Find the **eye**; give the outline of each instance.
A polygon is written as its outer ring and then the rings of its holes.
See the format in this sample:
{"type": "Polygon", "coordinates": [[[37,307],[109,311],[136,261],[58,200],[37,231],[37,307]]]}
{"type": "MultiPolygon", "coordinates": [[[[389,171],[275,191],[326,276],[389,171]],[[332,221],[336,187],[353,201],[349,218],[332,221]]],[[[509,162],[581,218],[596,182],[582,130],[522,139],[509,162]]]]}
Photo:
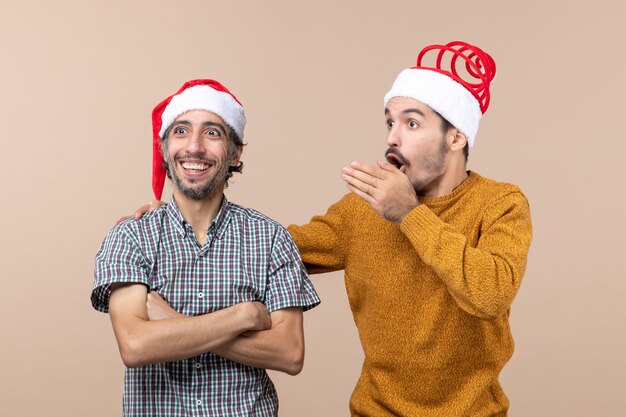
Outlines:
{"type": "Polygon", "coordinates": [[[389,129],[391,129],[394,125],[395,123],[391,120],[387,120],[386,122],[388,130],[389,129]]]}
{"type": "Polygon", "coordinates": [[[217,129],[211,128],[212,129],[207,129],[207,131],[205,132],[207,136],[215,137],[219,137],[221,136],[221,132],[217,129]]]}
{"type": "Polygon", "coordinates": [[[173,129],[173,134],[176,135],[182,135],[186,133],[187,133],[187,129],[185,127],[181,126],[178,126],[173,129]]]}
{"type": "Polygon", "coordinates": [[[410,120],[408,123],[409,127],[412,128],[418,128],[419,126],[419,124],[414,120],[410,120]]]}

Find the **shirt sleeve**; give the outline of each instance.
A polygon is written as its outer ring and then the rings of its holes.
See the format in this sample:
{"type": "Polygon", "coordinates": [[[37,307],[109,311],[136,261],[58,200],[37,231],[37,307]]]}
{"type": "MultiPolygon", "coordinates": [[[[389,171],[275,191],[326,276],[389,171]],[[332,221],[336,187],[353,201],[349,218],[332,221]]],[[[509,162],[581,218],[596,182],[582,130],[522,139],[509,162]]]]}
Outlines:
{"type": "Polygon", "coordinates": [[[401,229],[412,243],[422,260],[433,269],[446,285],[450,293],[460,307],[468,313],[484,319],[494,319],[505,313],[509,308],[519,288],[525,269],[532,233],[529,205],[524,195],[520,192],[512,192],[495,198],[482,214],[482,226],[477,246],[472,248],[465,236],[437,217],[428,207],[421,205],[412,211],[401,223],[401,229]]]}
{"type": "Polygon", "coordinates": [[[91,295],[91,303],[96,310],[107,313],[109,310],[108,305],[111,292],[111,283],[140,283],[149,286],[148,280],[149,264],[143,256],[137,239],[128,228],[125,222],[116,226],[109,232],[96,255],[94,273],[94,283],[91,295]]]}
{"type": "Polygon", "coordinates": [[[302,307],[304,311],[311,309],[319,304],[320,300],[309,278],[293,239],[285,229],[281,228],[275,240],[270,257],[268,276],[268,286],[266,292],[266,308],[270,312],[289,307],[302,307]]]}

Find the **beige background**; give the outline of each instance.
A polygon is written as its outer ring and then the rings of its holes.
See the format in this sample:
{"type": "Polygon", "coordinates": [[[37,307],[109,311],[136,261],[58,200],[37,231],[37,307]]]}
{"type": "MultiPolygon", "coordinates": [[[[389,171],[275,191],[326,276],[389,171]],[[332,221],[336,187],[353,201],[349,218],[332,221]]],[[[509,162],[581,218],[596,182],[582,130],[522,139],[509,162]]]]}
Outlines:
{"type": "MultiPolygon", "coordinates": [[[[248,111],[244,174],[237,177],[227,193],[231,200],[259,209],[283,223],[303,223],[346,193],[338,171],[352,159],[374,161],[386,149],[382,97],[399,71],[412,64],[421,46],[463,38],[482,47],[494,56],[499,70],[492,91],[492,106],[483,121],[469,167],[486,176],[520,184],[531,202],[535,234],[524,283],[511,311],[516,352],[500,378],[512,402],[511,416],[626,416],[625,374],[626,368],[626,308],[625,225],[624,112],[626,108],[624,8],[616,1],[429,1],[115,1],[61,1],[3,1],[0,7],[0,102],[2,153],[0,332],[0,414],[7,416],[112,416],[120,414],[123,370],[107,315],[92,311],[89,301],[94,253],[115,219],[150,199],[150,111],[155,104],[190,78],[213,77],[231,87],[248,111]]],[[[304,371],[297,378],[273,374],[281,400],[281,416],[343,416],[359,372],[362,353],[348,308],[341,273],[313,277],[324,304],[306,315],[307,358],[304,371]]]]}

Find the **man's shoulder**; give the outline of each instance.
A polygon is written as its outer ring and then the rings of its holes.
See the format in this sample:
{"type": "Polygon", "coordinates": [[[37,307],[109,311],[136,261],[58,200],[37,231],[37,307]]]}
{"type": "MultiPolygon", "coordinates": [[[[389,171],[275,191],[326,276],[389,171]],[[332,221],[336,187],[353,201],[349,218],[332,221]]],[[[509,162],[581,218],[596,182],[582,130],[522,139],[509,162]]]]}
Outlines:
{"type": "Polygon", "coordinates": [[[154,210],[146,213],[139,219],[132,217],[126,219],[112,227],[109,232],[109,236],[129,236],[144,237],[158,232],[165,216],[166,204],[154,210]]]}
{"type": "Polygon", "coordinates": [[[268,227],[273,229],[282,230],[286,229],[279,222],[271,218],[267,215],[257,210],[234,203],[229,201],[229,209],[231,212],[231,216],[239,223],[245,223],[252,226],[263,227],[268,227]]]}
{"type": "Polygon", "coordinates": [[[524,194],[519,186],[508,182],[500,181],[482,176],[475,172],[471,174],[475,177],[474,186],[474,190],[490,195],[492,199],[496,199],[501,198],[507,195],[516,194],[524,196],[524,194]]]}

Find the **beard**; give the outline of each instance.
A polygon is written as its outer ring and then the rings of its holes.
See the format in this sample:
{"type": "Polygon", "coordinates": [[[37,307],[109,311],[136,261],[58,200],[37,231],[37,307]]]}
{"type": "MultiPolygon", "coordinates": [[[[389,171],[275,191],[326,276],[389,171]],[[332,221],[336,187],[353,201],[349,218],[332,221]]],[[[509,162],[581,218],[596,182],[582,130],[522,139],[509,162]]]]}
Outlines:
{"type": "Polygon", "coordinates": [[[186,185],[177,173],[173,166],[169,161],[165,162],[166,168],[168,175],[178,190],[184,195],[195,200],[201,200],[212,194],[217,190],[223,187],[226,181],[230,165],[233,161],[233,154],[229,153],[227,158],[221,166],[217,160],[205,157],[204,155],[192,154],[181,155],[174,158],[176,164],[180,159],[191,158],[199,160],[214,167],[216,170],[213,175],[202,183],[198,180],[188,180],[192,185],[186,185]]]}
{"type": "MultiPolygon", "coordinates": [[[[434,175],[439,177],[444,171],[445,165],[445,161],[448,150],[445,139],[442,135],[439,148],[431,154],[427,154],[419,155],[414,163],[422,169],[425,177],[430,178],[434,175]]],[[[404,166],[406,170],[414,164],[401,154],[399,150],[395,147],[391,147],[385,152],[385,156],[389,161],[388,155],[394,155],[396,162],[394,165],[399,168],[401,168],[397,165],[404,166]]],[[[416,178],[410,180],[417,196],[423,195],[425,189],[432,181],[432,179],[422,179],[416,178]]]]}

